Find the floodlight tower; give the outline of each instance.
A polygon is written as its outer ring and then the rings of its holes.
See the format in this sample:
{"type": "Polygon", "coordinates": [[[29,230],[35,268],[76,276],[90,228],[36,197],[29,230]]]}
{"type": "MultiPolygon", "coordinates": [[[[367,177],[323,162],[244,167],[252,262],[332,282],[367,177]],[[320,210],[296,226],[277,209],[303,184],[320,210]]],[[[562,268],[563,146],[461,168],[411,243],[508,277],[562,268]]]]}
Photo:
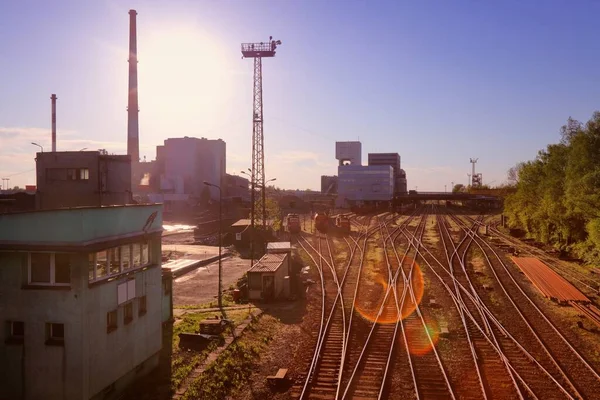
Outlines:
{"type": "Polygon", "coordinates": [[[254,229],[255,211],[255,189],[257,185],[261,191],[261,195],[258,199],[262,208],[263,220],[263,229],[266,229],[266,202],[264,160],[263,112],[262,95],[262,57],[275,57],[277,45],[281,45],[281,40],[273,40],[271,35],[268,42],[252,43],[242,43],[241,48],[242,54],[242,58],[254,58],[254,77],[253,100],[253,126],[252,149],[251,188],[251,223],[252,229],[254,229]]]}
{"type": "Polygon", "coordinates": [[[477,163],[478,159],[479,158],[470,158],[470,162],[472,165],[472,169],[471,180],[472,178],[471,186],[475,186],[475,175],[476,177],[475,170],[475,164],[477,163]]]}

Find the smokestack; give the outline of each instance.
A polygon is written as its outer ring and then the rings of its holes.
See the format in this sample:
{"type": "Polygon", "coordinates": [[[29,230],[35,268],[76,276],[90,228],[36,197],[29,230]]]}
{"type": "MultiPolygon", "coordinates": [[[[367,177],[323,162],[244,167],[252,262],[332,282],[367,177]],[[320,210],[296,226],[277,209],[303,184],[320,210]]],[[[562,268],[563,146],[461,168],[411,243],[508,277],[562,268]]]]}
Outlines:
{"type": "Polygon", "coordinates": [[[52,122],[52,152],[56,152],[56,102],[57,98],[56,94],[52,94],[51,96],[52,112],[51,110],[52,116],[51,114],[52,122]]]}
{"type": "Polygon", "coordinates": [[[129,53],[129,62],[128,109],[128,127],[127,154],[131,156],[132,163],[139,163],[139,130],[138,113],[139,115],[138,100],[137,69],[137,49],[136,26],[136,18],[137,12],[134,10],[129,10],[130,20],[129,53]]]}

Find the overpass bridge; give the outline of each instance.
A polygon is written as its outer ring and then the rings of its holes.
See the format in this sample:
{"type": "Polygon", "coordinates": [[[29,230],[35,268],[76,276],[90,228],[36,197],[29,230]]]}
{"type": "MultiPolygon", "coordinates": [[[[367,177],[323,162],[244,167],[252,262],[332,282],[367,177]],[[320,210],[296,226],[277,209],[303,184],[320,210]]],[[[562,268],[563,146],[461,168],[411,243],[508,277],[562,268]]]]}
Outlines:
{"type": "Polygon", "coordinates": [[[499,201],[501,197],[497,196],[460,192],[455,193],[449,192],[415,192],[412,193],[394,196],[394,202],[399,202],[422,201],[428,200],[451,201],[466,201],[470,200],[491,201],[499,201]]]}

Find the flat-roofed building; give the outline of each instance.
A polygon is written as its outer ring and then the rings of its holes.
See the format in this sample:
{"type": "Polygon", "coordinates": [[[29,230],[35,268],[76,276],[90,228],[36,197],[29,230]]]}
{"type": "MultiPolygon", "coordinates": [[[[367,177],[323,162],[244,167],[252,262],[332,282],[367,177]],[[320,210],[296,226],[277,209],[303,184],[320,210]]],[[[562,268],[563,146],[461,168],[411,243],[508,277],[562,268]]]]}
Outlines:
{"type": "Polygon", "coordinates": [[[103,151],[66,151],[64,152],[37,152],[36,157],[36,170],[37,180],[36,205],[38,209],[52,209],[66,207],[116,205],[132,204],[131,160],[129,155],[110,155],[103,151]]]}
{"type": "MultiPolygon", "coordinates": [[[[168,305],[163,304],[164,284],[161,269],[162,206],[158,205],[129,205],[102,207],[84,207],[26,212],[0,215],[0,321],[6,329],[0,330],[0,399],[103,399],[120,392],[128,383],[157,366],[162,342],[162,322],[170,316],[168,305]]],[[[122,177],[130,180],[130,173],[122,177]]],[[[81,168],[92,168],[82,163],[81,168]]]]}
{"type": "Polygon", "coordinates": [[[387,165],[377,166],[364,166],[347,165],[338,167],[338,196],[336,202],[336,206],[341,207],[347,207],[356,203],[365,202],[390,201],[393,197],[394,180],[393,175],[393,168],[387,165]]]}
{"type": "Polygon", "coordinates": [[[368,153],[368,166],[379,166],[388,165],[393,168],[394,191],[394,195],[402,194],[406,194],[406,174],[401,168],[401,156],[397,153],[368,153]]]}

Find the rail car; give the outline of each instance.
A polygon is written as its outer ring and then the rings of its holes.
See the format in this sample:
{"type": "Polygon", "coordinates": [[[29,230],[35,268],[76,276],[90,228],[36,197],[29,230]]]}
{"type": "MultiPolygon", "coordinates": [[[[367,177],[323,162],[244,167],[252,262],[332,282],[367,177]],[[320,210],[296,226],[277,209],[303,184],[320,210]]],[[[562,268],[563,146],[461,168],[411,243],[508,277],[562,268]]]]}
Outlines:
{"type": "Polygon", "coordinates": [[[341,231],[346,234],[350,233],[351,229],[350,221],[348,217],[344,215],[338,215],[336,218],[335,224],[337,228],[341,231]]]}
{"type": "Polygon", "coordinates": [[[326,233],[328,231],[329,225],[329,217],[324,213],[317,213],[314,218],[314,221],[316,230],[322,233],[326,233]]]}
{"type": "Polygon", "coordinates": [[[300,219],[298,215],[298,214],[291,213],[286,216],[286,221],[287,229],[289,233],[299,233],[301,230],[300,219]]]}

